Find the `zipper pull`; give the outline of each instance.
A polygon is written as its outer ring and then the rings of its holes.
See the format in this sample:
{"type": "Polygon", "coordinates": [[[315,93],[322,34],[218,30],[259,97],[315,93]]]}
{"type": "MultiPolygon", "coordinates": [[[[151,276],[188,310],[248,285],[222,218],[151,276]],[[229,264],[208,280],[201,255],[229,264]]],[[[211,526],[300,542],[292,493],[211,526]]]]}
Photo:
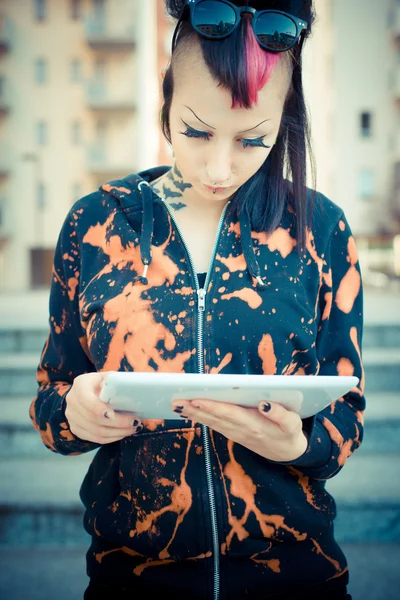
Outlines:
{"type": "Polygon", "coordinates": [[[198,307],[200,311],[204,311],[205,309],[205,299],[206,293],[205,289],[199,289],[197,290],[198,298],[198,307]]]}

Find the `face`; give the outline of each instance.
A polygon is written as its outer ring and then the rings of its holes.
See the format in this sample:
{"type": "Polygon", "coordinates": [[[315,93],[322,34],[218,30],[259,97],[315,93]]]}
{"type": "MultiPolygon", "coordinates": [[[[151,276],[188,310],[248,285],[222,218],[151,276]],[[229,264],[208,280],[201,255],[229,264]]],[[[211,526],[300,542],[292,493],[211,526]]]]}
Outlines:
{"type": "Polygon", "coordinates": [[[270,153],[278,135],[286,96],[290,83],[288,64],[285,56],[278,64],[267,83],[259,93],[258,104],[249,109],[239,108],[231,109],[232,100],[230,91],[218,87],[218,82],[214,81],[202,57],[200,46],[192,45],[185,54],[184,58],[174,66],[174,92],[170,112],[170,124],[171,138],[175,159],[184,181],[192,185],[187,195],[213,202],[226,201],[249,179],[257,172],[270,153]],[[217,182],[217,192],[213,195],[213,188],[213,182],[217,182]]]}

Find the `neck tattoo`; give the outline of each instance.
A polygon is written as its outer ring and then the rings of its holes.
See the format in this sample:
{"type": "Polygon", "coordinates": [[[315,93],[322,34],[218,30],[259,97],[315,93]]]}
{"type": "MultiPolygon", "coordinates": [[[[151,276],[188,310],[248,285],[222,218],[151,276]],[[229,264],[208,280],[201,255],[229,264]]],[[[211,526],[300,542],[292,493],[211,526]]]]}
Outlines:
{"type": "Polygon", "coordinates": [[[184,182],[183,177],[177,166],[176,161],[172,168],[158,180],[150,184],[150,187],[172,207],[175,211],[179,211],[183,209],[187,206],[182,200],[184,190],[192,187],[191,184],[184,182]]]}

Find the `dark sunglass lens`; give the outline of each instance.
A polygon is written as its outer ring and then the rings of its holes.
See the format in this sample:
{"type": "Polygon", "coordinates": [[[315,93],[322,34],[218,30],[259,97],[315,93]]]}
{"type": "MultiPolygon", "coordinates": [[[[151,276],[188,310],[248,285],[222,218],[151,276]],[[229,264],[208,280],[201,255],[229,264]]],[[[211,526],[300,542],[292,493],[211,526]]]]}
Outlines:
{"type": "Polygon", "coordinates": [[[203,35],[211,37],[220,37],[230,33],[234,27],[236,19],[235,11],[228,5],[218,1],[206,0],[197,4],[194,10],[193,24],[203,35]]]}
{"type": "Polygon", "coordinates": [[[290,47],[294,42],[296,38],[296,24],[288,17],[275,13],[266,13],[260,15],[256,21],[255,26],[255,32],[257,37],[262,44],[273,50],[282,51],[290,47]]]}

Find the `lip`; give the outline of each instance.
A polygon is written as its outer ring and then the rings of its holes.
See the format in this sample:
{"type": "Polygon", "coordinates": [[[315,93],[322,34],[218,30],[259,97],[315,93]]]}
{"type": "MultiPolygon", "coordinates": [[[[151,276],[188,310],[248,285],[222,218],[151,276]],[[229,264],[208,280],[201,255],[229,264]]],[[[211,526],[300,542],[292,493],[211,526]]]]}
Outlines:
{"type": "Polygon", "coordinates": [[[215,188],[217,194],[217,192],[222,192],[230,189],[231,186],[227,187],[217,187],[209,186],[205,184],[203,184],[206,189],[213,192],[215,188]]]}

